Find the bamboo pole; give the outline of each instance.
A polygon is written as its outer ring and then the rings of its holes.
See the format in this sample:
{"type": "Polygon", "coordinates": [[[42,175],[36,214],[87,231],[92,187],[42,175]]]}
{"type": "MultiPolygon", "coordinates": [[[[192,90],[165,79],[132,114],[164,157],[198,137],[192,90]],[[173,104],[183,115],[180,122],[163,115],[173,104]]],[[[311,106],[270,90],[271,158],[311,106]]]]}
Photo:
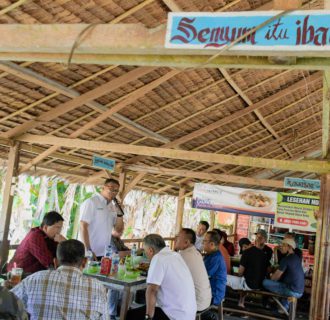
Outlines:
{"type": "Polygon", "coordinates": [[[126,181],[126,171],[121,171],[119,175],[119,183],[120,185],[119,190],[118,197],[123,203],[123,197],[125,193],[126,181]]]}
{"type": "Polygon", "coordinates": [[[14,195],[14,190],[17,176],[19,160],[19,145],[20,144],[16,143],[10,148],[7,165],[7,170],[5,180],[5,185],[4,189],[2,209],[0,219],[0,243],[1,247],[0,251],[1,261],[0,263],[4,263],[7,261],[9,249],[9,243],[8,236],[10,224],[13,203],[14,195]]]}
{"type": "Polygon", "coordinates": [[[317,320],[329,319],[330,291],[330,246],[329,247],[330,240],[330,174],[322,175],[320,199],[321,200],[319,216],[316,235],[316,250],[314,258],[315,262],[313,276],[311,301],[310,312],[310,319],[317,320]]]}
{"type": "Polygon", "coordinates": [[[215,223],[215,213],[214,211],[210,211],[210,230],[214,229],[215,223]]]}
{"type": "Polygon", "coordinates": [[[181,229],[182,225],[184,211],[185,197],[184,197],[186,190],[185,186],[182,186],[181,188],[180,186],[178,198],[177,209],[176,221],[175,234],[179,233],[181,229]]]}

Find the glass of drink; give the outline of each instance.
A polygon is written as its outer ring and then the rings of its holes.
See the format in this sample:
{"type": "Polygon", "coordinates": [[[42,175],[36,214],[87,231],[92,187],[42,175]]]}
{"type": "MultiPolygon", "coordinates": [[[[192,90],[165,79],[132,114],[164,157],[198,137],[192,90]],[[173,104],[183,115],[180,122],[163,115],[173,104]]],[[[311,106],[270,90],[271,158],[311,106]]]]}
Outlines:
{"type": "Polygon", "coordinates": [[[119,279],[124,278],[126,272],[126,268],[125,264],[119,264],[118,266],[118,270],[117,275],[119,279]]]}
{"type": "Polygon", "coordinates": [[[14,268],[9,272],[8,273],[8,279],[11,285],[15,286],[16,285],[21,281],[23,273],[23,269],[21,268],[14,268]]]}

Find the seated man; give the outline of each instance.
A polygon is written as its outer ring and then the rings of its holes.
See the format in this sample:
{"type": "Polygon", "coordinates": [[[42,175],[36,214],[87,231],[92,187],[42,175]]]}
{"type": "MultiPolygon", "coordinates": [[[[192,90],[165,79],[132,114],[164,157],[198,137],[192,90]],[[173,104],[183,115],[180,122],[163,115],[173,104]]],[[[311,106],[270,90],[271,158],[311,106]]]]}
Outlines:
{"type": "Polygon", "coordinates": [[[23,304],[12,292],[8,291],[7,287],[0,286],[0,319],[6,320],[5,319],[11,320],[10,319],[28,320],[30,318],[29,317],[24,308],[23,304]]]}
{"type": "Polygon", "coordinates": [[[165,244],[164,240],[160,235],[154,234],[150,234],[145,237],[143,241],[146,256],[151,260],[147,278],[146,307],[139,309],[131,309],[128,315],[127,319],[140,320],[138,319],[171,320],[190,320],[194,319],[197,311],[194,284],[191,274],[186,264],[179,253],[171,251],[165,244]]]}
{"type": "Polygon", "coordinates": [[[10,271],[13,267],[15,262],[17,267],[23,268],[25,273],[32,273],[46,269],[53,264],[53,261],[56,255],[57,244],[67,239],[60,235],[62,228],[64,219],[60,214],[54,211],[52,211],[45,214],[40,227],[32,228],[19,245],[14,256],[7,266],[7,271],[10,271]]]}
{"type": "Polygon", "coordinates": [[[266,245],[267,239],[267,233],[264,229],[260,229],[255,233],[256,237],[255,246],[256,246],[263,251],[267,258],[268,264],[270,266],[273,253],[273,251],[270,247],[266,245]]]}
{"type": "MultiPolygon", "coordinates": [[[[245,238],[241,238],[239,242],[242,254],[239,267],[238,274],[240,276],[235,276],[227,275],[227,285],[236,290],[241,290],[246,291],[254,289],[261,289],[263,280],[265,279],[267,270],[267,258],[263,251],[257,247],[252,245],[249,239],[245,238]]],[[[238,305],[244,308],[245,294],[241,294],[240,299],[238,305]]]]}
{"type": "Polygon", "coordinates": [[[196,235],[196,239],[195,246],[197,250],[201,252],[203,249],[203,242],[204,236],[207,231],[209,228],[209,223],[206,221],[200,221],[197,228],[196,235]]]}
{"type": "MultiPolygon", "coordinates": [[[[304,272],[302,266],[301,259],[293,252],[296,247],[296,242],[292,239],[285,239],[282,241],[281,250],[282,254],[286,256],[281,260],[279,268],[275,273],[271,275],[271,280],[267,279],[264,280],[263,283],[264,288],[270,291],[286,296],[290,296],[300,298],[304,291],[304,272]]],[[[288,311],[289,307],[289,303],[287,299],[283,299],[282,302],[283,305],[288,311]]]]}
{"type": "MultiPolygon", "coordinates": [[[[276,264],[278,264],[282,261],[281,260],[286,256],[281,253],[280,246],[278,246],[274,248],[274,260],[276,264]]],[[[293,239],[295,242],[295,233],[290,232],[286,232],[284,236],[284,239],[293,239]]],[[[298,248],[297,247],[294,249],[294,253],[301,259],[302,259],[302,251],[298,248]]]]}
{"type": "Polygon", "coordinates": [[[231,261],[230,256],[228,251],[224,246],[223,244],[224,240],[224,231],[223,233],[220,229],[214,228],[213,231],[217,232],[220,238],[219,250],[224,258],[226,265],[227,270],[227,274],[231,274],[231,261]]]}
{"type": "Polygon", "coordinates": [[[214,231],[210,231],[206,233],[203,241],[204,245],[204,251],[206,252],[206,256],[204,258],[204,262],[210,281],[212,293],[212,304],[218,305],[224,300],[225,294],[227,275],[227,271],[225,262],[223,257],[219,250],[220,239],[218,234],[214,231]]]}
{"type": "Polygon", "coordinates": [[[235,252],[234,245],[232,242],[228,241],[227,237],[228,237],[226,232],[225,231],[221,231],[222,235],[221,243],[223,244],[223,245],[227,250],[230,256],[234,256],[235,252]]]}
{"type": "Polygon", "coordinates": [[[95,279],[83,275],[82,271],[86,263],[85,252],[85,247],[80,241],[71,239],[60,243],[57,249],[57,259],[55,259],[55,264],[60,266],[55,270],[47,270],[38,272],[28,277],[15,287],[12,291],[18,298],[22,300],[32,320],[48,319],[68,319],[72,320],[95,319],[108,319],[106,292],[102,284],[95,279]]]}
{"type": "Polygon", "coordinates": [[[191,273],[194,282],[196,298],[197,306],[197,310],[200,311],[204,310],[210,306],[212,296],[210,284],[205,266],[203,260],[203,258],[199,251],[194,246],[196,238],[195,232],[191,229],[183,228],[180,232],[176,238],[175,247],[176,250],[180,250],[180,254],[187,265],[191,273]]]}

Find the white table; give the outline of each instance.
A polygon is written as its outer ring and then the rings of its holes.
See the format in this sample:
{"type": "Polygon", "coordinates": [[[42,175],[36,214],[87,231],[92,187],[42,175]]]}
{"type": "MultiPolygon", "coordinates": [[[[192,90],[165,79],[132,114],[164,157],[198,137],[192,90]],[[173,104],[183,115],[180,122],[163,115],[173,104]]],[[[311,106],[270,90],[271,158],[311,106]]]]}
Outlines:
{"type": "Polygon", "coordinates": [[[87,275],[98,279],[106,287],[112,289],[122,291],[123,293],[121,308],[120,313],[120,320],[125,320],[127,313],[131,300],[132,294],[136,291],[142,289],[146,289],[147,285],[146,281],[146,277],[141,276],[134,280],[120,280],[115,277],[109,277],[101,275],[96,274],[94,275],[87,275]]]}

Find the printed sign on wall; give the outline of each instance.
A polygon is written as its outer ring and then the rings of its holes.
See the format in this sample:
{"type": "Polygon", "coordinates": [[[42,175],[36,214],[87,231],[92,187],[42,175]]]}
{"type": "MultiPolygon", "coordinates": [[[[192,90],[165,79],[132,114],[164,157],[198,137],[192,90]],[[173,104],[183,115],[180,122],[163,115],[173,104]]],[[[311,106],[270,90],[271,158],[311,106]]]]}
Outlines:
{"type": "Polygon", "coordinates": [[[317,224],[315,217],[317,215],[319,208],[319,197],[313,196],[296,194],[284,193],[278,193],[277,212],[275,216],[275,220],[274,225],[278,227],[289,228],[298,230],[316,232],[317,224]]]}
{"type": "Polygon", "coordinates": [[[243,214],[266,217],[273,218],[276,211],[277,199],[277,192],[263,191],[250,189],[236,188],[210,184],[196,183],[194,187],[193,198],[193,207],[195,208],[243,214]]]}
{"type": "Polygon", "coordinates": [[[92,164],[92,166],[100,168],[105,169],[112,171],[114,171],[115,165],[115,160],[106,158],[100,157],[96,155],[93,155],[92,164]]]}
{"type": "Polygon", "coordinates": [[[167,27],[165,48],[190,49],[218,49],[238,39],[243,35],[250,32],[252,33],[243,39],[227,51],[236,50],[266,51],[270,52],[275,51],[289,51],[294,52],[301,51],[310,52],[315,51],[330,52],[330,11],[320,10],[315,10],[311,11],[295,11],[277,18],[263,27],[256,31],[252,31],[258,26],[279,13],[279,11],[239,12],[215,13],[187,13],[183,12],[169,13],[167,27]]]}
{"type": "Polygon", "coordinates": [[[321,183],[320,180],[309,179],[293,178],[289,177],[285,177],[284,182],[284,186],[285,188],[294,189],[305,190],[316,191],[320,191],[320,187],[321,183]]]}

